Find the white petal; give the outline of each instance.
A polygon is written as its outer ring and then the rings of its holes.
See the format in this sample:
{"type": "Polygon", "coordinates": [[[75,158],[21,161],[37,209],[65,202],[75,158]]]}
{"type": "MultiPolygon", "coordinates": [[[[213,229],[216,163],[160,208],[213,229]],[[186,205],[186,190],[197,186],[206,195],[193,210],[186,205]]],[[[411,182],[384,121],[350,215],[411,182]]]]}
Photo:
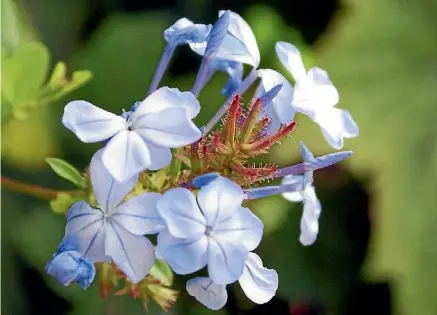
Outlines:
{"type": "Polygon", "coordinates": [[[147,114],[140,116],[136,119],[132,128],[146,141],[162,147],[175,148],[190,144],[201,138],[201,132],[187,115],[185,109],[181,108],[171,107],[155,113],[147,114]]]}
{"type": "Polygon", "coordinates": [[[315,190],[313,186],[310,186],[305,189],[304,196],[304,207],[302,216],[301,221],[301,227],[300,242],[304,245],[311,245],[316,240],[319,228],[318,222],[321,212],[321,205],[315,193],[315,190]]]}
{"type": "Polygon", "coordinates": [[[327,141],[333,148],[338,149],[342,148],[344,143],[343,138],[347,138],[354,137],[358,135],[358,128],[348,111],[336,108],[328,108],[330,109],[321,110],[317,111],[316,115],[310,118],[315,122],[319,124],[322,130],[322,132],[327,141]]]}
{"type": "Polygon", "coordinates": [[[206,266],[208,257],[207,255],[208,241],[206,237],[202,237],[195,239],[179,239],[172,236],[168,231],[164,230],[158,234],[157,244],[157,249],[166,262],[170,265],[174,272],[178,274],[189,274],[197,271],[206,266]]]}
{"type": "Polygon", "coordinates": [[[146,276],[153,265],[155,259],[154,248],[151,242],[146,237],[132,234],[113,221],[106,225],[105,250],[106,254],[112,258],[117,265],[134,284],[140,281],[146,276]]]}
{"type": "Polygon", "coordinates": [[[260,257],[254,253],[250,253],[247,259],[243,274],[239,280],[241,286],[247,297],[257,304],[264,304],[271,300],[276,293],[278,286],[278,275],[276,270],[264,268],[260,257]]]}
{"type": "Polygon", "coordinates": [[[200,208],[207,221],[208,226],[212,227],[229,218],[240,208],[244,197],[244,193],[240,186],[225,177],[218,177],[218,178],[205,186],[202,187],[198,194],[197,200],[200,208]]]}
{"type": "Polygon", "coordinates": [[[64,109],[64,114],[62,120],[63,124],[77,136],[82,142],[90,143],[102,141],[111,137],[123,130],[127,130],[125,119],[119,116],[101,109],[90,103],[85,101],[72,101],[67,104],[64,109]]]}
{"type": "Polygon", "coordinates": [[[170,149],[165,147],[158,146],[150,142],[147,141],[145,142],[150,152],[150,155],[151,163],[147,168],[150,170],[158,170],[165,167],[169,164],[170,164],[172,157],[172,153],[170,149]]]}
{"type": "Polygon", "coordinates": [[[277,42],[275,47],[277,55],[279,59],[283,65],[292,75],[295,81],[303,80],[307,77],[306,73],[300,52],[295,46],[289,43],[285,42],[277,42]]]}
{"type": "Polygon", "coordinates": [[[109,142],[103,150],[102,160],[105,167],[117,181],[122,182],[126,181],[139,174],[139,173],[147,168],[151,164],[150,151],[142,138],[136,133],[136,132],[127,130],[119,133],[109,141],[109,142]]]}
{"type": "Polygon", "coordinates": [[[273,99],[271,103],[266,106],[273,107],[276,114],[282,124],[287,124],[291,123],[294,117],[295,113],[295,109],[292,104],[293,102],[293,89],[289,82],[283,75],[276,71],[268,69],[264,69],[257,72],[261,79],[260,83],[254,97],[259,98],[268,91],[281,83],[283,85],[277,96],[273,99]]]}
{"type": "Polygon", "coordinates": [[[91,181],[98,205],[104,212],[112,211],[122,200],[126,195],[134,186],[137,180],[137,176],[133,177],[125,182],[119,182],[114,179],[104,166],[102,161],[103,149],[97,151],[92,158],[90,166],[90,173],[91,181]]]}
{"type": "Polygon", "coordinates": [[[245,247],[241,245],[237,246],[231,243],[221,239],[213,237],[209,237],[208,250],[208,272],[211,279],[218,284],[228,284],[237,281],[243,273],[243,268],[249,252],[245,247]]]}
{"type": "Polygon", "coordinates": [[[301,191],[283,193],[282,195],[285,199],[290,201],[293,202],[299,202],[303,201],[303,193],[302,195],[303,186],[304,176],[299,174],[300,175],[288,175],[284,177],[281,184],[283,185],[288,184],[300,184],[301,186],[301,191]]]}
{"type": "MultiPolygon", "coordinates": [[[[223,40],[219,49],[215,57],[221,59],[239,62],[251,65],[256,68],[260,62],[260,55],[256,40],[252,30],[245,20],[241,16],[234,12],[230,12],[230,23],[228,29],[228,33],[223,40]]],[[[207,42],[202,43],[194,44],[190,44],[190,48],[197,53],[201,55],[204,55],[207,42]]],[[[218,16],[220,16],[226,11],[220,11],[218,16]]]]}
{"type": "Polygon", "coordinates": [[[308,74],[308,78],[315,88],[314,89],[314,102],[321,105],[325,106],[334,107],[338,103],[339,99],[339,95],[337,90],[329,78],[328,73],[324,70],[317,67],[314,67],[309,70],[308,74]]]}
{"type": "Polygon", "coordinates": [[[146,192],[138,196],[136,196],[119,205],[112,213],[112,219],[129,232],[137,235],[152,234],[158,233],[160,231],[164,228],[164,223],[158,213],[156,207],[157,203],[161,196],[159,193],[146,192]]]}
{"type": "Polygon", "coordinates": [[[104,247],[104,237],[105,233],[103,212],[101,210],[92,208],[84,201],[79,201],[72,206],[69,211],[67,217],[67,223],[65,229],[65,235],[68,236],[73,235],[80,240],[80,251],[83,256],[86,256],[96,262],[111,261],[105,254],[104,247]]]}
{"type": "Polygon", "coordinates": [[[198,238],[205,235],[206,221],[199,208],[194,194],[190,190],[183,188],[176,188],[167,190],[157,204],[158,212],[165,222],[168,230],[174,237],[186,239],[198,238]]]}
{"type": "Polygon", "coordinates": [[[186,110],[187,116],[191,119],[197,116],[200,111],[200,104],[192,92],[182,92],[176,88],[162,87],[150,95],[144,100],[140,103],[133,115],[132,119],[134,121],[139,118],[143,115],[160,112],[165,109],[172,108],[182,108],[186,110]]]}
{"type": "Polygon", "coordinates": [[[250,209],[242,207],[240,207],[231,218],[228,219],[217,224],[213,231],[215,237],[216,237],[220,240],[225,240],[228,242],[236,244],[241,244],[246,247],[248,251],[254,250],[260,243],[263,233],[263,223],[258,217],[254,215],[250,209]]]}
{"type": "Polygon", "coordinates": [[[213,310],[218,310],[222,308],[226,303],[228,297],[225,285],[220,285],[213,282],[210,278],[206,277],[197,277],[187,281],[186,285],[186,289],[189,294],[197,299],[201,303],[207,307],[213,310]]]}
{"type": "MultiPolygon", "coordinates": [[[[245,45],[252,58],[252,63],[248,63],[256,67],[259,65],[260,59],[260,54],[254,34],[250,26],[241,16],[234,12],[230,12],[230,21],[228,31],[231,34],[235,37],[245,45]]],[[[225,11],[223,10],[218,13],[220,17],[225,11]]],[[[235,61],[243,62],[239,60],[235,60],[235,61]]]]}

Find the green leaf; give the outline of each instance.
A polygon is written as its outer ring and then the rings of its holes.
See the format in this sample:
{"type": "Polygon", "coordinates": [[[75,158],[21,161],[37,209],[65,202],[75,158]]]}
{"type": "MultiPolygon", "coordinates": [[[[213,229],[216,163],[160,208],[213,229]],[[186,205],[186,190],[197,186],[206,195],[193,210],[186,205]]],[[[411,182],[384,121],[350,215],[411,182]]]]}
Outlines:
{"type": "Polygon", "coordinates": [[[90,71],[86,70],[77,70],[79,71],[74,71],[71,80],[63,89],[63,93],[69,93],[79,88],[88,82],[92,78],[92,74],[90,71]]]}
{"type": "Polygon", "coordinates": [[[165,262],[161,260],[156,259],[154,264],[149,272],[149,275],[158,280],[164,285],[166,286],[170,286],[173,284],[174,276],[172,271],[169,265],[165,262]]]}
{"type": "Polygon", "coordinates": [[[52,72],[51,78],[50,79],[48,83],[48,86],[52,89],[56,89],[62,87],[65,83],[65,79],[67,70],[66,65],[65,63],[61,61],[56,64],[52,72]]]}
{"type": "Polygon", "coordinates": [[[2,65],[2,97],[12,104],[14,110],[26,105],[30,101],[34,100],[40,88],[43,84],[47,74],[50,61],[50,54],[45,45],[39,42],[31,42],[21,46],[11,55],[5,58],[2,65]]]}
{"type": "Polygon", "coordinates": [[[81,189],[85,189],[87,184],[85,179],[77,169],[73,166],[67,162],[61,159],[55,158],[46,158],[45,160],[50,166],[55,173],[61,177],[71,182],[81,189]]]}
{"type": "Polygon", "coordinates": [[[50,201],[50,206],[51,208],[55,213],[66,214],[72,205],[78,201],[86,199],[85,198],[85,196],[73,196],[67,193],[59,193],[56,198],[56,199],[50,201]]]}

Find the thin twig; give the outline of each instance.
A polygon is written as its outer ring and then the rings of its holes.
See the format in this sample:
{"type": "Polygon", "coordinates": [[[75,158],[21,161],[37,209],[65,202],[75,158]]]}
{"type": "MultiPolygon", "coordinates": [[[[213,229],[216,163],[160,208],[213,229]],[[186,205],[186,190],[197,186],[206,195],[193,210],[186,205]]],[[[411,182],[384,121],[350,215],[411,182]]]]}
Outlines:
{"type": "Polygon", "coordinates": [[[61,191],[34,185],[21,182],[17,180],[12,179],[5,177],[1,177],[1,186],[11,191],[16,192],[41,199],[50,200],[56,199],[59,193],[65,193],[73,195],[77,195],[81,193],[80,191],[61,191]]]}

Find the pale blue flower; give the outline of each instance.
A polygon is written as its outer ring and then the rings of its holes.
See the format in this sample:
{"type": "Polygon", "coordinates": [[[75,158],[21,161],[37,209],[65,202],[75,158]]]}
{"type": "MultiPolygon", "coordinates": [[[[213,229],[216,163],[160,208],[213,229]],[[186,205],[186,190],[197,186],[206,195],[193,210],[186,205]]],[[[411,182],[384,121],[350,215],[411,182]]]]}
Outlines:
{"type": "Polygon", "coordinates": [[[202,186],[196,197],[190,190],[183,188],[176,188],[168,190],[158,202],[158,211],[165,222],[167,230],[160,232],[158,236],[158,246],[160,254],[176,273],[183,274],[190,274],[208,265],[208,272],[211,279],[218,284],[226,284],[231,283],[239,279],[243,272],[245,262],[250,251],[256,248],[261,240],[263,229],[263,224],[249,209],[241,206],[244,196],[243,190],[235,183],[225,177],[219,177],[206,185],[202,186]]]}
{"type": "Polygon", "coordinates": [[[53,255],[52,259],[48,262],[45,268],[46,272],[57,279],[60,284],[68,286],[73,282],[77,282],[83,289],[87,289],[94,279],[96,271],[93,262],[88,258],[83,256],[80,252],[80,240],[74,236],[70,236],[63,239],[57,251],[53,255]]]}
{"type": "MultiPolygon", "coordinates": [[[[228,31],[215,57],[224,60],[229,60],[251,65],[256,68],[257,68],[260,62],[260,55],[256,40],[252,30],[245,20],[241,16],[234,12],[230,12],[230,19],[228,31]]],[[[190,44],[191,49],[200,55],[204,55],[207,46],[207,42],[196,44],[190,44]]],[[[222,16],[226,11],[220,11],[218,16],[222,16]]]]}
{"type": "Polygon", "coordinates": [[[170,148],[181,147],[196,141],[201,137],[201,132],[191,120],[200,112],[200,104],[191,92],[181,92],[177,89],[163,87],[153,93],[138,105],[133,113],[129,114],[127,119],[101,109],[86,101],[72,101],[66,105],[62,121],[65,126],[73,132],[82,141],[88,143],[103,141],[110,138],[104,149],[102,160],[106,168],[117,181],[125,181],[136,175],[145,169],[156,170],[164,167],[170,163],[172,157],[170,148]]]}
{"type": "Polygon", "coordinates": [[[204,42],[211,31],[212,25],[195,24],[190,20],[186,18],[182,18],[178,20],[164,32],[164,38],[169,45],[175,46],[183,44],[198,43],[204,42]]]}
{"type": "MultiPolygon", "coordinates": [[[[282,194],[285,199],[294,202],[303,202],[304,204],[303,212],[301,220],[301,226],[300,242],[304,245],[311,245],[316,240],[319,229],[318,221],[321,213],[321,205],[316,195],[314,186],[312,185],[313,179],[313,170],[309,170],[301,175],[289,175],[284,177],[282,181],[282,185],[294,185],[297,189],[294,191],[290,191],[282,194]]],[[[316,160],[313,155],[302,142],[300,144],[301,148],[301,152],[304,162],[308,163],[312,163],[316,160]]]]}
{"type": "MultiPolygon", "coordinates": [[[[307,74],[300,53],[296,47],[289,43],[279,41],[276,45],[276,53],[281,62],[284,66],[292,75],[296,81],[292,102],[294,109],[306,115],[320,126],[324,137],[333,148],[340,149],[344,142],[343,138],[350,138],[358,136],[359,131],[358,127],[347,110],[339,109],[335,107],[339,100],[338,91],[332,83],[326,71],[316,67],[311,68],[307,74]]],[[[290,103],[282,105],[288,108],[290,103]]]]}
{"type": "MultiPolygon", "coordinates": [[[[247,297],[255,303],[260,304],[264,304],[271,300],[276,293],[278,286],[278,273],[274,270],[263,267],[262,261],[258,255],[254,253],[249,253],[244,266],[243,272],[239,280],[240,285],[247,297]]],[[[227,296],[226,285],[214,283],[209,277],[197,277],[186,282],[186,288],[189,294],[197,299],[200,303],[213,310],[217,310],[223,307],[227,301],[227,296]]]]}
{"type": "Polygon", "coordinates": [[[68,212],[65,232],[66,236],[75,235],[81,242],[79,251],[81,255],[88,257],[95,262],[107,262],[114,261],[132,282],[136,283],[142,280],[147,274],[154,262],[155,258],[153,245],[143,234],[156,234],[164,227],[161,219],[156,211],[156,205],[161,194],[148,192],[131,198],[123,203],[123,198],[132,190],[137,181],[137,175],[123,183],[117,182],[104,167],[102,161],[103,149],[96,152],[91,161],[90,168],[90,178],[97,202],[97,208],[93,208],[84,201],[80,201],[74,204],[68,212]]]}

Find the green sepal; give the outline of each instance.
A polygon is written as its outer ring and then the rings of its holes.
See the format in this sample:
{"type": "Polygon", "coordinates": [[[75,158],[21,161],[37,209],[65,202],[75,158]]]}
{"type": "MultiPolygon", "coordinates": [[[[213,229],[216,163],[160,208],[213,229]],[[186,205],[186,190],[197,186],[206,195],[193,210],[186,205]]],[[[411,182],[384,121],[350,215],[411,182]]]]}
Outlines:
{"type": "Polygon", "coordinates": [[[45,160],[50,166],[55,173],[59,176],[71,182],[81,189],[86,189],[87,185],[85,178],[81,174],[76,168],[67,162],[61,159],[57,158],[46,158],[45,160]]]}

